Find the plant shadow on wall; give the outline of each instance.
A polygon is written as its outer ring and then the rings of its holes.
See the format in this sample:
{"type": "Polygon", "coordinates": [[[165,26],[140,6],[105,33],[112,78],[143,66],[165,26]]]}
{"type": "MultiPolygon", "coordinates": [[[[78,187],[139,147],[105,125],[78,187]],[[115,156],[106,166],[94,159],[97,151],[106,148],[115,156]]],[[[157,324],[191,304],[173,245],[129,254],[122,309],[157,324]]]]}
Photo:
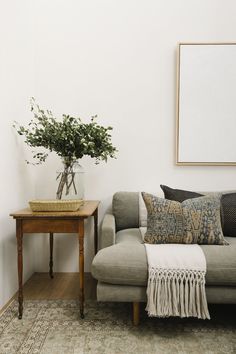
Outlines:
{"type": "Polygon", "coordinates": [[[38,152],[32,151],[35,162],[31,164],[37,165],[43,163],[46,159],[49,153],[53,151],[61,158],[63,165],[63,169],[59,172],[57,177],[58,183],[56,198],[59,199],[65,198],[72,193],[74,196],[78,196],[78,188],[76,184],[76,173],[79,167],[78,160],[85,155],[95,158],[96,165],[101,161],[107,162],[108,157],[115,158],[115,154],[117,153],[117,149],[112,145],[110,132],[113,128],[109,126],[105,127],[99,125],[96,121],[97,116],[92,116],[89,123],[82,122],[81,118],[73,117],[69,115],[63,114],[61,119],[55,118],[51,110],[42,110],[36,102],[34,98],[31,98],[30,103],[34,117],[25,128],[15,121],[13,126],[19,135],[24,136],[26,144],[32,148],[43,148],[47,150],[43,152],[38,152]]]}

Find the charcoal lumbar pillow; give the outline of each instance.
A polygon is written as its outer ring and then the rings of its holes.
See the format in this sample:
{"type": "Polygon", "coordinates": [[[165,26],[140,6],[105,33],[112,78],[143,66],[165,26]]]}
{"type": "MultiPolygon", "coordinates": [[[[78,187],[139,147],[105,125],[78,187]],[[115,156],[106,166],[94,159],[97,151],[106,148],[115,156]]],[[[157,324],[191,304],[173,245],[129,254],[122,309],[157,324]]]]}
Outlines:
{"type": "Polygon", "coordinates": [[[222,195],[221,202],[221,208],[223,224],[222,226],[223,232],[224,235],[236,237],[236,193],[227,193],[222,195]]]}
{"type": "Polygon", "coordinates": [[[206,196],[192,199],[188,199],[181,203],[176,201],[160,198],[150,194],[142,192],[142,195],[148,212],[147,229],[144,239],[145,243],[184,243],[189,244],[193,243],[204,244],[209,244],[228,245],[227,241],[224,239],[221,227],[220,214],[220,195],[206,196]]]}
{"type": "MultiPolygon", "coordinates": [[[[223,193],[221,199],[221,220],[223,233],[224,235],[236,237],[236,193],[223,193]]],[[[160,186],[164,193],[165,198],[171,200],[182,202],[187,199],[199,197],[203,195],[195,192],[178,189],[174,189],[169,187],[165,185],[160,185],[160,186]]]]}
{"type": "Polygon", "coordinates": [[[203,194],[197,193],[195,192],[178,189],[174,189],[169,187],[165,185],[160,185],[160,186],[164,193],[165,198],[170,200],[174,200],[180,202],[182,202],[187,199],[201,197],[199,196],[203,196],[203,194]]]}

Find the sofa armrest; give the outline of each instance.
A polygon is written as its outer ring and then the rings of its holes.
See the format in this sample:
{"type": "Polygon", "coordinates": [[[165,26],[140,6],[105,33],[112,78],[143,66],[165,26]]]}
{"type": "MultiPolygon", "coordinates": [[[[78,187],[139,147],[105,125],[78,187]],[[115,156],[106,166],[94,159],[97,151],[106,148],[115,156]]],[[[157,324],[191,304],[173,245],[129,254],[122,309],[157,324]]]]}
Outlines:
{"type": "Polygon", "coordinates": [[[99,247],[100,249],[111,246],[112,245],[115,243],[115,236],[116,232],[115,219],[114,215],[110,214],[105,214],[104,218],[101,225],[101,230],[99,247]]]}

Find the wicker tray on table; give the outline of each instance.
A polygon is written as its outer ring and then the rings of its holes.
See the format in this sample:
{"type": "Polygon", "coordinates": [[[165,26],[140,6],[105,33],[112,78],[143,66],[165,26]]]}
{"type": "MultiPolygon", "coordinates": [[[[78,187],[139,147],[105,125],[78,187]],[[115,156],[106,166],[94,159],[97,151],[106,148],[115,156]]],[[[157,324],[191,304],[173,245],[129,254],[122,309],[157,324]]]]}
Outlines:
{"type": "Polygon", "coordinates": [[[77,211],[83,204],[83,200],[79,199],[81,200],[35,200],[29,201],[29,203],[30,207],[33,212],[54,212],[77,211]]]}

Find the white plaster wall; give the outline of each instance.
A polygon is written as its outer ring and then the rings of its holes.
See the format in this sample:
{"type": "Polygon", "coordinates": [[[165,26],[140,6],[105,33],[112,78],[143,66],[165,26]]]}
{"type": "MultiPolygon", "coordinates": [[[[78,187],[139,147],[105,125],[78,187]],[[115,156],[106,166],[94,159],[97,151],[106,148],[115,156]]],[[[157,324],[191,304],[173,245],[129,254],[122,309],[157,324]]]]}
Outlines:
{"type": "MultiPolygon", "coordinates": [[[[95,166],[89,158],[83,159],[82,163],[86,170],[86,199],[101,199],[100,219],[111,202],[112,194],[118,190],[139,191],[158,191],[160,183],[182,188],[197,190],[235,189],[236,167],[177,167],[174,162],[175,150],[176,54],[177,42],[225,42],[236,41],[236,2],[232,0],[99,0],[49,0],[35,1],[35,95],[40,105],[51,109],[57,114],[68,113],[80,116],[85,119],[94,114],[98,114],[100,124],[114,126],[113,141],[119,150],[117,159],[95,166]]],[[[74,271],[78,269],[76,236],[58,236],[55,246],[55,270],[60,271],[74,271]]],[[[59,165],[59,160],[53,154],[44,166],[38,167],[35,181],[37,197],[55,197],[55,171],[59,165]]],[[[37,254],[35,266],[37,271],[46,271],[48,267],[48,251],[46,238],[37,237],[37,254]]],[[[88,222],[86,244],[86,271],[89,271],[93,255],[92,244],[91,224],[88,222]]]]}
{"type": "MultiPolygon", "coordinates": [[[[177,167],[174,163],[175,135],[176,51],[177,42],[235,41],[236,35],[235,17],[236,13],[236,2],[232,0],[99,0],[53,0],[47,1],[11,0],[1,2],[0,23],[0,114],[0,164],[1,168],[0,187],[1,191],[0,210],[0,308],[12,296],[17,289],[15,225],[8,213],[27,205],[28,200],[34,197],[55,197],[55,171],[59,166],[59,161],[53,153],[46,164],[36,168],[25,165],[24,160],[28,153],[11,129],[12,121],[16,119],[22,123],[28,122],[31,117],[28,104],[30,96],[34,95],[42,106],[53,109],[56,114],[69,113],[86,118],[97,113],[101,124],[114,126],[113,141],[119,150],[118,158],[97,166],[87,157],[82,162],[86,170],[86,198],[101,199],[100,219],[108,207],[113,193],[119,190],[136,190],[158,191],[160,182],[175,187],[203,190],[235,189],[235,167],[177,167]]],[[[34,271],[48,271],[48,240],[43,236],[24,236],[24,273],[25,281],[34,271]]],[[[55,271],[76,271],[78,267],[78,251],[76,235],[59,235],[55,244],[55,271]]],[[[86,271],[89,271],[93,255],[92,248],[92,222],[86,224],[86,271]]]]}
{"type": "MultiPolygon", "coordinates": [[[[27,201],[34,197],[34,182],[31,168],[27,166],[24,160],[28,154],[23,147],[22,141],[18,139],[12,128],[13,121],[17,120],[23,123],[27,122],[30,118],[29,107],[29,98],[33,93],[33,50],[31,36],[31,9],[30,0],[21,2],[11,0],[4,2],[4,6],[1,6],[0,17],[0,112],[0,227],[0,309],[13,295],[17,289],[17,259],[15,229],[15,223],[9,215],[12,212],[27,206],[27,201]]],[[[27,280],[34,270],[34,250],[33,237],[27,235],[24,240],[24,280],[27,280]]]]}

